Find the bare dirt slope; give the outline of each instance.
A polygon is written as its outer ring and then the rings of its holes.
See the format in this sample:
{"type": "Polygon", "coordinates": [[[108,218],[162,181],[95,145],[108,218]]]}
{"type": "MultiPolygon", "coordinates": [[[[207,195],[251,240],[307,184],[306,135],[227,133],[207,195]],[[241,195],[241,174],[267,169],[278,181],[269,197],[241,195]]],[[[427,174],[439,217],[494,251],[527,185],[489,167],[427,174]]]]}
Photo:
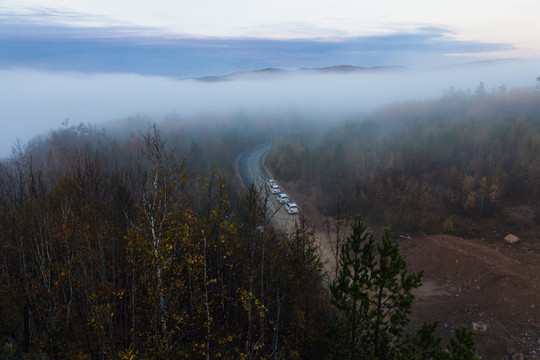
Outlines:
{"type": "MultiPolygon", "coordinates": [[[[505,224],[498,220],[479,222],[468,219],[460,219],[460,233],[468,238],[442,234],[400,239],[402,253],[411,271],[424,270],[424,286],[417,290],[410,326],[411,330],[418,330],[423,322],[439,321],[439,335],[448,341],[456,326],[466,325],[471,329],[473,322],[485,326],[485,332],[479,331],[475,336],[479,356],[485,359],[515,359],[540,360],[540,242],[538,226],[534,226],[534,213],[528,206],[504,210],[505,224]],[[526,240],[513,245],[506,244],[503,239],[509,231],[517,231],[526,240]],[[475,235],[484,239],[474,239],[475,235]]],[[[299,204],[301,209],[315,224],[315,236],[319,243],[324,261],[331,277],[334,261],[325,229],[326,219],[312,206],[307,198],[291,182],[282,184],[299,204]]]]}
{"type": "MultiPolygon", "coordinates": [[[[402,252],[409,266],[410,271],[424,270],[424,286],[417,290],[410,327],[414,332],[425,322],[439,321],[439,333],[447,342],[456,326],[465,325],[471,328],[473,322],[487,327],[487,332],[474,334],[479,354],[484,359],[521,359],[520,354],[527,360],[540,360],[540,240],[534,227],[530,226],[531,220],[524,223],[522,218],[514,221],[515,226],[505,226],[496,222],[480,223],[463,221],[467,230],[462,233],[470,238],[474,233],[483,235],[483,239],[471,239],[443,234],[415,237],[405,240],[400,238],[402,252]],[[508,231],[518,230],[528,241],[510,245],[503,240],[508,231]]],[[[331,276],[333,272],[334,261],[325,229],[325,217],[318,213],[292,184],[285,184],[289,192],[297,199],[306,215],[315,222],[316,228],[315,236],[319,243],[322,257],[331,276]]]]}
{"type": "Polygon", "coordinates": [[[439,328],[443,338],[447,338],[456,326],[464,324],[470,327],[474,321],[487,326],[487,333],[475,335],[480,356],[485,359],[503,359],[514,352],[520,352],[532,359],[540,355],[540,252],[517,245],[509,245],[503,242],[491,243],[477,239],[469,239],[448,235],[433,235],[407,240],[403,240],[401,244],[402,251],[411,271],[425,270],[424,286],[416,292],[417,298],[414,307],[411,327],[416,329],[424,322],[440,321],[439,328]]]}

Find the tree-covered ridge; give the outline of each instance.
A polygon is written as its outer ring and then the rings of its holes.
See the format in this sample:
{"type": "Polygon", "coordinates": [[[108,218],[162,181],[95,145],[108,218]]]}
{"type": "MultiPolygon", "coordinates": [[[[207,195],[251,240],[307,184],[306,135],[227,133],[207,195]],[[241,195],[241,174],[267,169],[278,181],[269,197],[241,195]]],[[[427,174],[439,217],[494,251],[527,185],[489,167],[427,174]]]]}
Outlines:
{"type": "Polygon", "coordinates": [[[321,210],[332,208],[339,193],[343,195],[344,203],[352,213],[364,213],[371,223],[390,224],[393,229],[409,230],[440,231],[444,220],[456,215],[480,218],[496,214],[501,207],[522,204],[537,205],[540,199],[540,95],[529,89],[506,90],[503,86],[489,94],[480,86],[474,94],[449,91],[440,100],[397,104],[366,118],[348,121],[321,133],[306,131],[277,138],[269,158],[270,164],[283,180],[293,182],[321,210]]]}

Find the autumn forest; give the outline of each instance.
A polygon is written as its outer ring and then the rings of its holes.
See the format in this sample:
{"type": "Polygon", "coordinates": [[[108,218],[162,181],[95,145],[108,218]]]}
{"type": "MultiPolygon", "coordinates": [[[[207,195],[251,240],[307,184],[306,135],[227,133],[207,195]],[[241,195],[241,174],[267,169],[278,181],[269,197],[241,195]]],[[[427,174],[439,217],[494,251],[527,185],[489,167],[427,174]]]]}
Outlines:
{"type": "Polygon", "coordinates": [[[349,358],[458,359],[472,358],[474,346],[466,329],[457,329],[454,343],[442,344],[433,335],[436,323],[410,331],[406,325],[412,299],[409,291],[421,285],[422,273],[409,274],[392,237],[399,232],[467,232],[467,219],[501,218],[506,207],[524,205],[535,211],[535,225],[540,225],[540,94],[531,89],[485,89],[481,83],[473,93],[449,89],[441,99],[393,104],[370,115],[315,122],[292,115],[274,119],[237,114],[226,119],[207,114],[188,123],[173,116],[154,125],[150,119],[130,119],[141,126],[134,130],[124,125],[103,129],[87,125],[72,125],[66,122],[59,128],[26,144],[16,144],[10,156],[0,163],[0,352],[5,359],[27,354],[27,359],[192,359],[334,359],[349,358]],[[254,188],[246,189],[236,174],[235,161],[242,152],[262,143],[273,143],[266,163],[279,180],[290,185],[322,213],[335,217],[347,217],[353,225],[336,273],[327,273],[314,237],[312,219],[299,215],[296,230],[286,235],[274,233],[254,188]],[[372,226],[388,226],[391,230],[373,239],[362,222],[372,226]],[[388,298],[372,302],[377,289],[388,298]],[[362,267],[354,261],[365,258],[362,267]],[[377,263],[388,260],[388,268],[377,263]]]}

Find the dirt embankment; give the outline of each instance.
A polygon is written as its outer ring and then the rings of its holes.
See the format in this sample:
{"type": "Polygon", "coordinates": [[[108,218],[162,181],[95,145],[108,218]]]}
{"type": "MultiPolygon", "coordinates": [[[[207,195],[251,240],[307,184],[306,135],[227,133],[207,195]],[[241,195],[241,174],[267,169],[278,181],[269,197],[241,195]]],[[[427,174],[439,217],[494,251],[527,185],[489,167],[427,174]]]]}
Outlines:
{"type": "MultiPolygon", "coordinates": [[[[424,270],[424,286],[417,290],[411,321],[411,330],[418,330],[423,322],[439,321],[438,332],[447,342],[456,326],[465,325],[471,328],[474,322],[486,330],[475,333],[478,355],[485,359],[520,359],[520,353],[528,360],[540,360],[540,240],[530,227],[526,227],[527,243],[521,242],[511,245],[504,242],[503,238],[507,233],[500,226],[495,230],[490,226],[480,226],[482,234],[489,234],[483,239],[468,239],[461,237],[443,234],[400,239],[402,253],[409,266],[410,271],[424,270]]],[[[300,192],[295,191],[294,186],[288,183],[291,194],[303,204],[303,208],[310,219],[315,219],[315,236],[321,248],[322,256],[326,263],[329,275],[333,275],[335,263],[331,250],[325,224],[332,224],[332,220],[322,216],[303,199],[300,192]]]]}
{"type": "MultiPolygon", "coordinates": [[[[470,328],[475,324],[480,325],[475,337],[479,355],[484,359],[515,359],[540,360],[540,238],[534,219],[534,212],[528,207],[524,206],[505,210],[505,223],[494,218],[489,221],[477,222],[470,219],[460,219],[462,237],[443,234],[400,239],[402,253],[411,271],[424,270],[424,285],[415,292],[416,297],[411,318],[410,330],[418,330],[423,322],[439,321],[438,332],[446,341],[451,337],[456,326],[466,325],[470,328]],[[516,232],[526,240],[512,245],[505,243],[503,239],[508,232],[516,232]]],[[[327,223],[332,224],[332,220],[320,214],[292,182],[282,184],[300,205],[302,210],[315,224],[315,236],[319,243],[329,274],[333,273],[335,263],[329,242],[332,237],[327,234],[327,223]]]]}
{"type": "Polygon", "coordinates": [[[433,235],[401,241],[402,252],[412,271],[425,270],[424,286],[417,291],[412,318],[412,328],[418,328],[423,321],[432,322],[439,319],[439,329],[443,337],[447,338],[456,326],[464,324],[470,327],[474,323],[485,325],[485,331],[481,331],[475,336],[480,355],[485,359],[502,359],[514,353],[522,353],[531,359],[540,359],[540,339],[540,252],[517,245],[509,245],[502,240],[496,244],[477,239],[469,239],[448,235],[433,235]]]}

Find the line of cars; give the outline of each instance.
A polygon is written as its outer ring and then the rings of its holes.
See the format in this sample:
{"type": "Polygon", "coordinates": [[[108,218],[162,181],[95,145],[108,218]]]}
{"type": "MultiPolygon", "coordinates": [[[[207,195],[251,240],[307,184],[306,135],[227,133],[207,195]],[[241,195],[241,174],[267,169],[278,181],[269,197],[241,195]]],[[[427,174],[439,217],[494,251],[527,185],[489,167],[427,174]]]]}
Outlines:
{"type": "Polygon", "coordinates": [[[274,179],[267,179],[266,182],[272,194],[276,194],[276,199],[280,204],[284,204],[285,210],[290,214],[295,214],[299,213],[298,207],[295,202],[291,202],[287,194],[283,193],[277,184],[274,179]]]}

